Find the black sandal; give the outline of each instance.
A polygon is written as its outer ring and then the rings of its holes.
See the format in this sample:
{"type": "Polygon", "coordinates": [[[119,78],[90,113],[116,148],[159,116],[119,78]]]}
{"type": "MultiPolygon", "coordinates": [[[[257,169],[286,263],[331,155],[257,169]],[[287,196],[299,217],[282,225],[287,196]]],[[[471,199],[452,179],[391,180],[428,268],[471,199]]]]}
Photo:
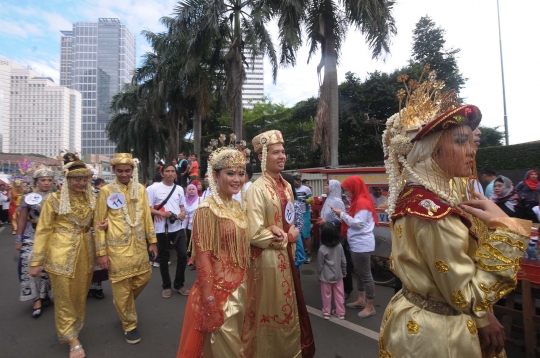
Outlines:
{"type": "Polygon", "coordinates": [[[41,316],[43,307],[43,302],[39,299],[35,301],[34,302],[40,301],[41,302],[41,306],[38,308],[33,308],[32,306],[32,316],[33,318],[37,318],[41,316]]]}

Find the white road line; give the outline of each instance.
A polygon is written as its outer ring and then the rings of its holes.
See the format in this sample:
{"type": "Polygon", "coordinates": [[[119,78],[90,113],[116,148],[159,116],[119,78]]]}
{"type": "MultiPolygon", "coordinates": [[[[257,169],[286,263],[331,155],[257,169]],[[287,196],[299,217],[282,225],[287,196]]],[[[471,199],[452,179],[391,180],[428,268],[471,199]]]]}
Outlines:
{"type": "MultiPolygon", "coordinates": [[[[329,321],[336,324],[344,327],[361,334],[372,339],[377,340],[379,339],[379,333],[358,325],[346,320],[341,320],[336,317],[331,316],[329,321]]],[[[320,318],[320,319],[324,319],[322,316],[322,311],[314,308],[308,305],[307,308],[308,312],[320,318]]]]}
{"type": "Polygon", "coordinates": [[[4,227],[0,227],[0,233],[6,228],[4,227]]]}

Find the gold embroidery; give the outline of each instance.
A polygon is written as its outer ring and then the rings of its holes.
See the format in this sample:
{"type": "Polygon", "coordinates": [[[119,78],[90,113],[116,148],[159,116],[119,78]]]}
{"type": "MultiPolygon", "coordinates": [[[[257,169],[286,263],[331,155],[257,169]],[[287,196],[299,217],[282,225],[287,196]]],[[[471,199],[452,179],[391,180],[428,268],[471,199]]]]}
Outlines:
{"type": "Polygon", "coordinates": [[[112,277],[121,277],[130,275],[143,273],[151,270],[150,261],[135,267],[131,267],[129,266],[116,269],[111,268],[109,271],[109,275],[112,277]]]}
{"type": "Polygon", "coordinates": [[[439,272],[444,274],[449,270],[449,266],[443,260],[439,260],[435,262],[435,265],[437,269],[439,272]]]}
{"type": "Polygon", "coordinates": [[[388,259],[389,261],[390,270],[393,272],[394,270],[393,258],[392,254],[391,254],[388,259]]]}
{"type": "Polygon", "coordinates": [[[417,215],[423,217],[436,219],[441,218],[447,215],[453,209],[452,207],[448,207],[446,211],[443,213],[439,215],[428,215],[411,210],[411,208],[407,208],[406,210],[411,214],[417,215]]]}
{"type": "Polygon", "coordinates": [[[379,345],[379,358],[393,358],[393,355],[386,349],[386,345],[383,337],[381,336],[379,339],[378,343],[379,345]]]}
{"type": "Polygon", "coordinates": [[[70,332],[69,332],[64,335],[58,334],[58,338],[60,342],[65,343],[73,341],[73,339],[77,337],[82,329],[83,327],[83,322],[81,322],[78,318],[74,323],[70,332]]]}
{"type": "Polygon", "coordinates": [[[383,326],[386,325],[386,324],[389,319],[391,314],[392,314],[393,310],[390,308],[388,308],[386,312],[385,317],[383,321],[383,326]]]}
{"type": "Polygon", "coordinates": [[[468,303],[461,289],[458,289],[452,296],[454,304],[458,307],[462,308],[467,307],[468,303]]]}
{"type": "Polygon", "coordinates": [[[402,295],[410,302],[416,306],[427,311],[435,313],[440,315],[451,316],[456,316],[461,314],[451,306],[443,302],[436,301],[428,299],[404,286],[403,285],[402,295]]]}
{"type": "Polygon", "coordinates": [[[403,230],[401,225],[398,225],[397,227],[397,231],[396,229],[398,237],[401,238],[402,236],[402,232],[403,230]]]}
{"type": "Polygon", "coordinates": [[[389,225],[390,230],[393,231],[394,225],[394,224],[393,220],[390,220],[389,225]]]}
{"type": "Polygon", "coordinates": [[[420,201],[419,205],[423,207],[428,211],[428,215],[432,217],[434,212],[435,214],[440,207],[440,206],[435,204],[431,199],[425,199],[421,201],[420,201]]]}
{"type": "Polygon", "coordinates": [[[481,246],[482,250],[483,249],[494,258],[495,258],[504,263],[507,264],[514,263],[511,259],[507,257],[497,248],[488,243],[483,243],[481,246]]]}
{"type": "Polygon", "coordinates": [[[419,328],[418,324],[413,320],[410,320],[407,324],[407,329],[409,334],[413,335],[414,334],[418,334],[419,328]]]}
{"type": "MultiPolygon", "coordinates": [[[[508,236],[502,235],[493,234],[488,238],[492,241],[503,242],[509,245],[509,246],[516,247],[523,252],[525,252],[526,248],[523,242],[518,240],[516,241],[512,241],[508,236]]],[[[520,235],[518,234],[510,231],[509,233],[516,235],[520,235]]]]}
{"type": "Polygon", "coordinates": [[[475,335],[479,332],[478,331],[475,324],[472,320],[468,320],[467,323],[467,327],[471,335],[475,335]]]}
{"type": "Polygon", "coordinates": [[[402,194],[400,198],[399,199],[399,200],[403,199],[409,195],[414,191],[414,188],[410,188],[409,190],[402,194]]]}

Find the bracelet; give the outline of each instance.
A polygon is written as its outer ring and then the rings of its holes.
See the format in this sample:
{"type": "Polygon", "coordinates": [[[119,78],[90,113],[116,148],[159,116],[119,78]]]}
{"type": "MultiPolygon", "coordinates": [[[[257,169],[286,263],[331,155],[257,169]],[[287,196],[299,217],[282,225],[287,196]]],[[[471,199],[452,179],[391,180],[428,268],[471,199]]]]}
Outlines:
{"type": "Polygon", "coordinates": [[[213,305],[215,303],[215,299],[214,296],[208,296],[204,303],[208,305],[213,305]]]}

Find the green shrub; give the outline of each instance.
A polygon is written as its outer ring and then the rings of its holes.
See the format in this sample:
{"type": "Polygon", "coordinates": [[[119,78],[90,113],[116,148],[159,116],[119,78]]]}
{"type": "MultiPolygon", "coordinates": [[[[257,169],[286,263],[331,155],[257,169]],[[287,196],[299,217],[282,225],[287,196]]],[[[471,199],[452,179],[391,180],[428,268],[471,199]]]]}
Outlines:
{"type": "Polygon", "coordinates": [[[486,166],[490,166],[497,170],[508,170],[521,169],[540,168],[540,141],[536,141],[532,142],[507,146],[498,146],[482,148],[479,149],[476,156],[477,168],[480,169],[486,166]]]}

